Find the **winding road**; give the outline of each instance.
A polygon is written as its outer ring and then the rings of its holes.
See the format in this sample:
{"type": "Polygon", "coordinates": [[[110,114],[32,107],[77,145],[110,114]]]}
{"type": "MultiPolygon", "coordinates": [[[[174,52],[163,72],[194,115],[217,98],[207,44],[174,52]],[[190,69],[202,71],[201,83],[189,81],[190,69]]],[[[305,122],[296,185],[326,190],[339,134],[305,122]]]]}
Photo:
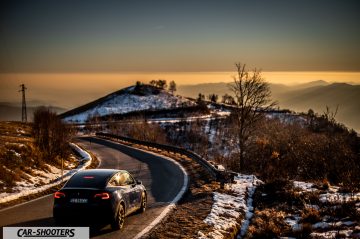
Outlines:
{"type": "MultiPolygon", "coordinates": [[[[91,238],[134,238],[157,218],[168,206],[183,188],[185,179],[185,175],[178,165],[162,157],[110,141],[93,137],[82,137],[77,139],[77,143],[97,156],[101,161],[99,168],[108,168],[125,169],[132,173],[136,179],[141,180],[147,189],[148,193],[148,207],[145,213],[131,215],[126,218],[125,224],[123,229],[119,231],[112,231],[108,225],[98,230],[91,230],[90,234],[91,238]]],[[[6,209],[0,210],[0,226],[55,226],[52,216],[53,195],[49,195],[6,209]]]]}

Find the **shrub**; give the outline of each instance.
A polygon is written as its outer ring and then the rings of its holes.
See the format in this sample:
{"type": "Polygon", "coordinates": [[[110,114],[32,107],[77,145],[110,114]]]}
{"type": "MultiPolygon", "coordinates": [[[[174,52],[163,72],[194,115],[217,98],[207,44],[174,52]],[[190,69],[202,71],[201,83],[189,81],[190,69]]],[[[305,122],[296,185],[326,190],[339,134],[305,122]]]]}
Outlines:
{"type": "Polygon", "coordinates": [[[351,201],[353,202],[345,202],[339,205],[334,205],[327,207],[326,208],[323,212],[323,214],[327,215],[325,214],[332,216],[330,217],[341,218],[350,217],[350,220],[360,221],[360,212],[357,210],[356,201],[351,201]]]}
{"type": "Polygon", "coordinates": [[[291,123],[284,123],[277,119],[264,119],[264,121],[258,125],[257,130],[252,136],[252,140],[249,140],[246,154],[244,171],[258,174],[264,181],[272,181],[278,179],[294,179],[308,181],[310,180],[317,181],[325,180],[323,189],[328,188],[327,181],[333,184],[338,184],[342,183],[349,191],[353,192],[360,189],[360,148],[360,139],[355,135],[350,132],[344,131],[325,131],[315,132],[303,126],[303,124],[295,122],[291,123]]]}
{"type": "Polygon", "coordinates": [[[285,213],[281,211],[277,211],[274,209],[267,209],[262,211],[256,211],[250,227],[249,228],[247,233],[246,238],[277,238],[285,233],[291,229],[284,221],[285,213]]]}
{"type": "Polygon", "coordinates": [[[320,213],[319,211],[315,209],[310,207],[306,207],[302,212],[301,218],[302,216],[301,222],[304,223],[308,223],[313,224],[322,220],[321,219],[320,213]]]}

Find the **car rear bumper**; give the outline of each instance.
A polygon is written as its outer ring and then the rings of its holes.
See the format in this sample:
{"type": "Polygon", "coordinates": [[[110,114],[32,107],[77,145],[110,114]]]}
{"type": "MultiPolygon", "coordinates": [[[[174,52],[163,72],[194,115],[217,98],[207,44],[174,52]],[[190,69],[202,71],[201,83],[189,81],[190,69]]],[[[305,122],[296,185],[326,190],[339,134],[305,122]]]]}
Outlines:
{"type": "Polygon", "coordinates": [[[101,205],[103,206],[95,205],[54,205],[53,210],[53,217],[57,220],[65,221],[88,222],[110,222],[113,217],[114,217],[114,213],[110,205],[101,205]]]}

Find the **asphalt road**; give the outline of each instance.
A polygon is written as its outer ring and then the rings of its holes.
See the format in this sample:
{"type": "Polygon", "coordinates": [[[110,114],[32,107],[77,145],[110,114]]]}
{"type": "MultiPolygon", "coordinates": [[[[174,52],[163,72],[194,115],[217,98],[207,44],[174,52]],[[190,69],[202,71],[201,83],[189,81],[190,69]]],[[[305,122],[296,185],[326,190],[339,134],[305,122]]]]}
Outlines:
{"type": "MultiPolygon", "coordinates": [[[[98,138],[90,137],[83,137],[78,139],[78,143],[96,155],[101,161],[99,168],[108,168],[125,169],[132,173],[136,179],[141,180],[147,189],[148,195],[148,208],[145,213],[131,215],[126,218],[124,228],[120,231],[112,231],[109,226],[94,230],[91,230],[90,238],[133,238],[154,220],[176,196],[183,186],[183,173],[178,166],[171,162],[160,157],[136,149],[98,138]]],[[[44,197],[30,201],[30,202],[6,209],[0,211],[0,226],[55,226],[52,216],[53,195],[49,195],[44,197]]]]}

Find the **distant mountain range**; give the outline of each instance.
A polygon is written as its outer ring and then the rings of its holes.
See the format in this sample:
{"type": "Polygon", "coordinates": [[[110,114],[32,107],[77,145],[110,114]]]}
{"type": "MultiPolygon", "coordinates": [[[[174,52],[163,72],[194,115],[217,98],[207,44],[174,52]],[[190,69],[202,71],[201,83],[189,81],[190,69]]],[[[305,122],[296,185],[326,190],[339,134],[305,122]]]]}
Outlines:
{"type": "MultiPolygon", "coordinates": [[[[0,102],[0,121],[21,121],[22,113],[22,106],[18,103],[4,102],[0,102]]],[[[27,113],[28,121],[32,121],[33,113],[38,106],[29,105],[27,108],[27,113]]],[[[59,107],[54,106],[50,106],[51,109],[55,112],[59,114],[64,112],[67,110],[66,109],[59,107]]],[[[40,107],[43,104],[39,104],[40,107]]]]}
{"type": "MultiPolygon", "coordinates": [[[[299,112],[307,112],[310,108],[321,115],[325,110],[327,105],[333,111],[335,111],[338,105],[338,112],[336,118],[339,122],[344,123],[347,127],[352,128],[360,132],[360,85],[354,85],[343,83],[330,83],[323,81],[315,81],[307,83],[291,86],[279,84],[270,84],[273,99],[277,101],[280,108],[293,110],[299,112]]],[[[177,93],[189,97],[196,98],[200,92],[206,96],[213,93],[218,94],[220,99],[226,93],[231,94],[227,83],[210,83],[208,84],[189,85],[179,86],[177,93]]]]}
{"type": "MultiPolygon", "coordinates": [[[[206,96],[213,93],[219,95],[220,97],[225,94],[232,94],[229,87],[229,83],[219,82],[221,83],[208,83],[192,85],[182,85],[178,86],[177,94],[193,98],[196,98],[200,92],[206,96]]],[[[280,95],[296,90],[307,89],[315,87],[326,86],[330,84],[324,81],[320,80],[319,81],[315,81],[303,84],[299,84],[294,86],[285,85],[281,84],[270,84],[271,91],[274,98],[276,98],[280,95]]]]}

